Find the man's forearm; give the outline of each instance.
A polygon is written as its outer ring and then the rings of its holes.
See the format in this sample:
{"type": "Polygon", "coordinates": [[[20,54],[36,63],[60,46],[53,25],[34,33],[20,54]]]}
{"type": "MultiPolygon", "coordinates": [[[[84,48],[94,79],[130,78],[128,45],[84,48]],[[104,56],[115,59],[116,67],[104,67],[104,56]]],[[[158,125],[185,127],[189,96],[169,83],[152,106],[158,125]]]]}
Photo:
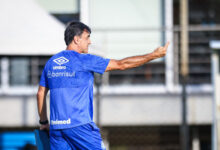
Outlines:
{"type": "Polygon", "coordinates": [[[47,112],[46,101],[46,97],[47,91],[41,90],[40,87],[37,95],[38,112],[39,116],[41,121],[44,121],[48,119],[47,116],[47,112]]]}
{"type": "Polygon", "coordinates": [[[47,114],[46,101],[45,100],[42,102],[38,101],[38,110],[39,116],[41,121],[43,121],[47,120],[47,114]]]}
{"type": "Polygon", "coordinates": [[[43,98],[40,96],[38,96],[38,110],[39,116],[41,121],[43,121],[47,120],[47,113],[46,102],[45,98],[43,98]]]}
{"type": "Polygon", "coordinates": [[[147,54],[139,56],[128,57],[121,60],[117,60],[111,59],[105,71],[120,70],[124,70],[137,67],[142,65],[154,59],[160,58],[165,56],[169,43],[168,41],[165,46],[161,47],[158,47],[158,48],[154,50],[154,52],[147,54]]]}
{"type": "Polygon", "coordinates": [[[123,59],[118,62],[123,66],[122,69],[123,70],[136,67],[140,66],[154,59],[158,58],[159,57],[154,54],[156,53],[149,53],[149,54],[138,56],[128,57],[123,59]]]}

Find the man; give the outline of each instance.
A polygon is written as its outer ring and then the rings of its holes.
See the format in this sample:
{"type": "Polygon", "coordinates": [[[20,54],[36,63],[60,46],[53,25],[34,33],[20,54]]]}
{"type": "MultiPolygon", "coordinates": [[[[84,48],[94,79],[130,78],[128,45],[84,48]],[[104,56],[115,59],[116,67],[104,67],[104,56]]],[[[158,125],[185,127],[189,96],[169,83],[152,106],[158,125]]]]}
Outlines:
{"type": "Polygon", "coordinates": [[[157,48],[154,52],[140,56],[129,57],[121,60],[107,59],[94,55],[88,54],[88,47],[91,43],[90,36],[91,31],[89,27],[80,22],[70,22],[65,31],[65,40],[67,47],[66,49],[51,57],[46,64],[41,77],[40,84],[37,95],[38,106],[38,110],[40,118],[40,129],[42,130],[50,128],[50,141],[51,149],[63,150],[67,150],[71,149],[76,150],[101,150],[105,149],[104,145],[101,138],[99,129],[93,121],[93,88],[94,72],[102,74],[105,72],[113,70],[123,70],[140,66],[154,59],[165,56],[169,42],[163,47],[157,48]],[[50,91],[50,127],[48,123],[46,105],[46,96],[49,89],[50,91]]]}

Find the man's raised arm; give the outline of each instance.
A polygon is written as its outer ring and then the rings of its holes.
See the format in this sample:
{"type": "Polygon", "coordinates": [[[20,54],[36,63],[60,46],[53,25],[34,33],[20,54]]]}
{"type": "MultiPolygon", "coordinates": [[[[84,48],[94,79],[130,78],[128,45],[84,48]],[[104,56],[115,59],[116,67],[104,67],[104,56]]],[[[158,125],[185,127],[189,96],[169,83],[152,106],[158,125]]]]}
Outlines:
{"type": "Polygon", "coordinates": [[[137,67],[142,65],[152,60],[165,56],[166,54],[167,49],[169,45],[169,42],[167,42],[165,46],[161,47],[158,48],[154,50],[154,52],[147,54],[139,56],[128,57],[120,60],[117,60],[111,59],[105,71],[120,70],[124,70],[137,67]]]}

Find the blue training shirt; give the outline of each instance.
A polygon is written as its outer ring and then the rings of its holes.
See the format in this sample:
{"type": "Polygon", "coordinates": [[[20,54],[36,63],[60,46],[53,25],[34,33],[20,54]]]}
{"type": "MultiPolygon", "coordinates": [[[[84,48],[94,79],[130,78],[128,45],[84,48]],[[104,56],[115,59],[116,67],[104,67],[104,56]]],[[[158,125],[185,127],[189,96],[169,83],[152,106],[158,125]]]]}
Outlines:
{"type": "Polygon", "coordinates": [[[81,54],[77,52],[70,50],[65,50],[51,57],[46,64],[42,73],[40,81],[40,85],[46,87],[50,89],[50,129],[62,129],[69,128],[85,124],[93,121],[93,90],[94,72],[102,74],[104,73],[109,62],[109,60],[101,57],[89,54],[81,54]]]}

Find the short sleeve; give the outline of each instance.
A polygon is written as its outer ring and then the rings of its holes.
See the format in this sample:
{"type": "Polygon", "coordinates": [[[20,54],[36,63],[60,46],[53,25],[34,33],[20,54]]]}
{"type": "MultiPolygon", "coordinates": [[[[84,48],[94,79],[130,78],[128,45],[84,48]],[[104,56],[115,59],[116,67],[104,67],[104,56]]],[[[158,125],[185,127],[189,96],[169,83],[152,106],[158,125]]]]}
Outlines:
{"type": "Polygon", "coordinates": [[[46,71],[46,68],[45,70],[46,67],[43,69],[41,76],[40,82],[39,85],[45,87],[49,88],[48,83],[46,71]]]}
{"type": "Polygon", "coordinates": [[[109,63],[110,59],[108,59],[98,56],[89,54],[85,54],[83,57],[82,61],[84,69],[88,71],[90,71],[102,74],[104,73],[109,63]]]}

